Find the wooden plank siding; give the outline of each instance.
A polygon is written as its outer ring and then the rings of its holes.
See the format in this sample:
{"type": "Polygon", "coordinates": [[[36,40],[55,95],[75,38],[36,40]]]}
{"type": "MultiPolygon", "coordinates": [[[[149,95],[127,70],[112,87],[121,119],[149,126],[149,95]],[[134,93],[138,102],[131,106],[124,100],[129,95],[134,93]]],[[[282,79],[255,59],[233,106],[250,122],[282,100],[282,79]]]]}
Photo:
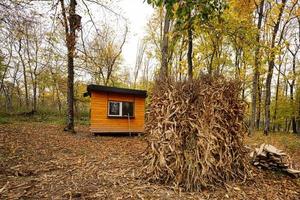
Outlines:
{"type": "Polygon", "coordinates": [[[145,104],[145,98],[131,95],[128,95],[105,92],[95,92],[94,90],[91,94],[91,124],[90,131],[95,133],[116,132],[144,132],[144,126],[145,104]],[[108,118],[108,101],[123,101],[134,102],[134,118],[130,118],[130,126],[127,118],[108,118]]]}

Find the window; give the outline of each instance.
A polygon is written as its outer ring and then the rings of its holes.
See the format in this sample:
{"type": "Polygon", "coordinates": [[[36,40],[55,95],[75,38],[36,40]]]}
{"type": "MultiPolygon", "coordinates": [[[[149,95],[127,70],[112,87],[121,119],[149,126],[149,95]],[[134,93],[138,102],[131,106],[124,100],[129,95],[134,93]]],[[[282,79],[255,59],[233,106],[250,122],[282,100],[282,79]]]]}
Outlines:
{"type": "Polygon", "coordinates": [[[108,104],[108,116],[115,117],[128,117],[128,114],[131,117],[133,117],[134,102],[125,102],[109,101],[108,104]]]}
{"type": "Polygon", "coordinates": [[[120,111],[121,106],[121,102],[116,102],[110,101],[109,104],[109,116],[121,116],[121,109],[120,111]]]}
{"type": "Polygon", "coordinates": [[[128,116],[132,117],[133,115],[133,102],[122,102],[122,116],[127,116],[128,118],[128,116]]]}

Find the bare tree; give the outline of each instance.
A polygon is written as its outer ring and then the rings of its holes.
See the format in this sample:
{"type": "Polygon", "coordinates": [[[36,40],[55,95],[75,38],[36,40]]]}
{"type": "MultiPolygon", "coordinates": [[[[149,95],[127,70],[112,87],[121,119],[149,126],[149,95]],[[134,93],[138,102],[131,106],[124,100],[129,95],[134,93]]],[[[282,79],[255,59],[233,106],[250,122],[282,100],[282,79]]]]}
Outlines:
{"type": "Polygon", "coordinates": [[[37,110],[37,95],[38,81],[38,77],[41,72],[41,69],[39,73],[38,70],[41,55],[40,54],[40,50],[41,52],[40,46],[42,43],[43,32],[37,28],[38,24],[33,23],[25,25],[25,34],[24,38],[25,42],[25,49],[27,57],[27,65],[29,69],[30,76],[32,84],[32,92],[33,96],[32,101],[32,111],[30,112],[35,113],[37,110]]]}
{"type": "Polygon", "coordinates": [[[140,69],[142,66],[144,55],[146,47],[146,45],[144,41],[141,41],[141,43],[138,43],[138,48],[136,56],[136,60],[134,74],[134,88],[136,88],[136,85],[138,76],[140,69]]]}
{"type": "Polygon", "coordinates": [[[84,45],[83,51],[79,51],[84,54],[82,57],[85,64],[85,68],[92,76],[96,82],[96,83],[101,84],[108,85],[112,83],[112,79],[119,66],[122,52],[125,43],[127,38],[128,30],[127,24],[126,24],[124,32],[121,37],[121,41],[117,42],[116,37],[120,37],[119,35],[115,35],[109,26],[106,25],[102,27],[102,30],[99,30],[98,34],[94,37],[90,43],[84,45]]]}

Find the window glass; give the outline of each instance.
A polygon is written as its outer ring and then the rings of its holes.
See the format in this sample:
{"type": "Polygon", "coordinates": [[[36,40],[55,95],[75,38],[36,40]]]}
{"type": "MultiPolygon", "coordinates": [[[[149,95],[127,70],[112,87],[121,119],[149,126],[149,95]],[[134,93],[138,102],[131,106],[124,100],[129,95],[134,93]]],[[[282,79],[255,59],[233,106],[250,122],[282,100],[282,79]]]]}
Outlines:
{"type": "Polygon", "coordinates": [[[113,101],[109,102],[109,115],[116,116],[121,116],[120,110],[121,102],[111,102],[113,101]]]}
{"type": "Polygon", "coordinates": [[[122,102],[122,115],[124,116],[128,116],[128,115],[132,117],[133,115],[133,102],[122,102]]]}

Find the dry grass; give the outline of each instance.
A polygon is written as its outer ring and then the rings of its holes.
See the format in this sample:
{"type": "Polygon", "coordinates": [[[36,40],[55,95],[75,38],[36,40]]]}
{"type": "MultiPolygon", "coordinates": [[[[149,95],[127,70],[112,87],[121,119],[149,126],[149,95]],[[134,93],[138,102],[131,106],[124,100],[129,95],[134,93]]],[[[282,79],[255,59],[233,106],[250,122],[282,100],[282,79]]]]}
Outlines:
{"type": "MultiPolygon", "coordinates": [[[[16,123],[0,125],[0,199],[107,199],[111,200],[118,199],[214,199],[271,199],[299,199],[300,191],[299,183],[283,174],[251,168],[254,178],[243,183],[227,183],[224,188],[191,193],[172,189],[165,185],[151,184],[137,175],[137,170],[141,168],[142,155],[147,145],[143,138],[131,137],[95,137],[89,133],[87,126],[77,127],[78,135],[73,135],[63,132],[61,126],[42,123],[26,122],[16,123]]],[[[299,149],[297,149],[299,157],[299,149]]]]}

